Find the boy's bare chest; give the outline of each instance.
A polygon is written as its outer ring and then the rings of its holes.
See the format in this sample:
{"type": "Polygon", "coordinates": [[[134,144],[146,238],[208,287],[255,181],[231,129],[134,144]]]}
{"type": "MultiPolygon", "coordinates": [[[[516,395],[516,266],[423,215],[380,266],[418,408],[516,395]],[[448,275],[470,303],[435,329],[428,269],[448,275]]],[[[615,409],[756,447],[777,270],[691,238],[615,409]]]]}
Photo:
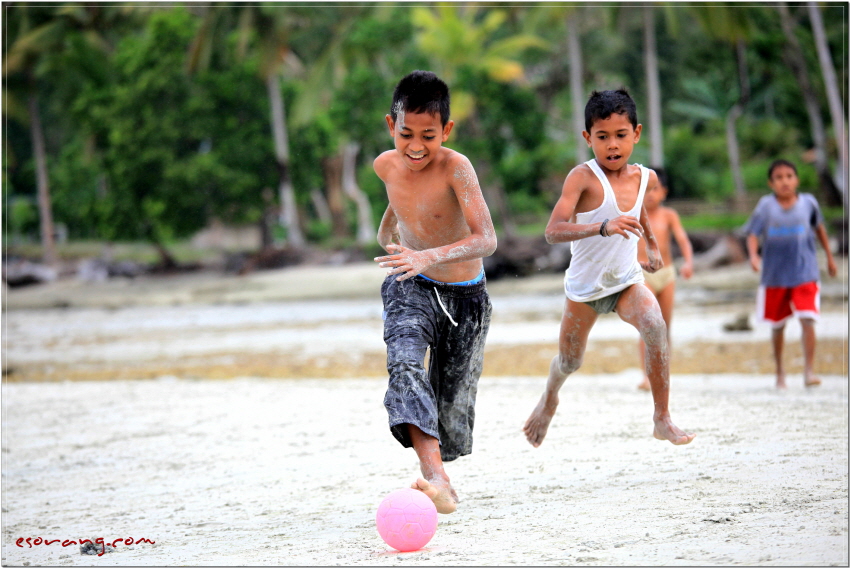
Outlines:
{"type": "Polygon", "coordinates": [[[665,243],[669,241],[670,233],[670,221],[668,215],[662,208],[659,208],[654,211],[647,213],[647,217],[654,236],[659,243],[665,243]]]}
{"type": "Polygon", "coordinates": [[[422,223],[430,223],[453,220],[459,211],[459,206],[454,191],[442,180],[433,179],[414,184],[406,183],[387,183],[387,190],[389,201],[398,219],[409,226],[422,223]]]}
{"type": "Polygon", "coordinates": [[[659,207],[653,211],[647,211],[647,217],[653,228],[653,230],[659,230],[663,229],[665,230],[668,228],[669,222],[667,214],[663,209],[659,207]]]}

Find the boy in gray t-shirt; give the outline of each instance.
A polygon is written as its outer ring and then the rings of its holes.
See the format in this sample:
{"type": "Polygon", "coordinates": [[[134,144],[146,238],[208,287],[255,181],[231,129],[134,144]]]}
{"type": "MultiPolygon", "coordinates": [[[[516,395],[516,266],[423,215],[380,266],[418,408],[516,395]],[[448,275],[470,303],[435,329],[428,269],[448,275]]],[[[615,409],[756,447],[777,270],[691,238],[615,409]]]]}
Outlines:
{"type": "Polygon", "coordinates": [[[804,379],[806,387],[821,384],[813,372],[815,345],[814,322],[818,319],[820,301],[819,272],[815,246],[815,235],[826,252],[829,275],[835,277],[837,268],[830,250],[822,215],[815,199],[810,193],[797,194],[799,180],[794,164],[784,160],[775,160],[768,169],[768,182],[774,194],[762,197],[745,227],[749,257],[753,270],[762,272],[758,294],[757,307],[759,320],[772,323],[772,342],[777,373],[776,388],[786,388],[782,358],[785,322],[795,313],[800,318],[804,356],[804,379]],[[761,240],[762,256],[757,253],[761,240]]]}

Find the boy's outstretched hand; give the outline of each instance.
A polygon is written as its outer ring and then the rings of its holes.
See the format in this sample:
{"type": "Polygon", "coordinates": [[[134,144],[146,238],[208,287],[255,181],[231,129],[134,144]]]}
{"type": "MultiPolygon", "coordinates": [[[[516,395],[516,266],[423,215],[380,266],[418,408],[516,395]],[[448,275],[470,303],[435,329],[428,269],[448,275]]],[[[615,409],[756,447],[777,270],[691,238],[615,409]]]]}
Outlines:
{"type": "Polygon", "coordinates": [[[429,251],[416,251],[397,244],[391,244],[386,247],[391,254],[384,256],[374,258],[374,261],[378,263],[381,268],[390,268],[386,275],[402,274],[395,280],[403,281],[423,272],[435,264],[432,256],[429,251]]]}
{"type": "Polygon", "coordinates": [[[657,248],[654,249],[648,246],[646,251],[648,260],[644,262],[640,262],[642,269],[649,273],[654,273],[661,269],[664,265],[663,260],[657,250],[657,248]]]}
{"type": "Polygon", "coordinates": [[[630,239],[629,232],[639,238],[643,238],[643,231],[640,223],[638,219],[632,216],[623,215],[609,220],[605,228],[605,232],[608,237],[618,234],[627,239],[630,239]]]}

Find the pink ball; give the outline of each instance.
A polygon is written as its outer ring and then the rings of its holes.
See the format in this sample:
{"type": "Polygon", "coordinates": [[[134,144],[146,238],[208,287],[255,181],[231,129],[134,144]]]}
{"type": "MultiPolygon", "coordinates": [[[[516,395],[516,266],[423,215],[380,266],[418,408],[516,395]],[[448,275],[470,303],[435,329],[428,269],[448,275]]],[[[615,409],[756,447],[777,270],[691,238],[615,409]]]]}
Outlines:
{"type": "Polygon", "coordinates": [[[405,488],[390,493],[379,505],[376,516],[377,530],[384,542],[401,552],[415,551],[426,545],[434,535],[437,527],[437,512],[434,504],[429,497],[420,491],[410,488],[405,488]]]}

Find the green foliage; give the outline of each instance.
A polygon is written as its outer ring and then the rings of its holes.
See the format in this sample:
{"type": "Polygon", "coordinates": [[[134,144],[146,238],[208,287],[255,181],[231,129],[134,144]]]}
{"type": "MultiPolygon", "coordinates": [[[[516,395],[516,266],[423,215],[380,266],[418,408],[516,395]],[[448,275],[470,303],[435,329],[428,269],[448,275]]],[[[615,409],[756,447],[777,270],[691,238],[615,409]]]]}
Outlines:
{"type": "Polygon", "coordinates": [[[20,236],[37,231],[38,212],[34,203],[29,199],[17,196],[8,201],[7,206],[7,215],[8,229],[12,235],[20,236]]]}
{"type": "MultiPolygon", "coordinates": [[[[396,81],[414,69],[434,69],[451,83],[455,129],[447,145],[469,156],[484,185],[500,188],[512,213],[526,226],[545,225],[562,179],[575,163],[578,148],[571,115],[565,18],[578,18],[586,91],[627,86],[637,101],[639,119],[646,124],[648,101],[643,45],[642,6],[355,5],[170,7],[15,4],[8,5],[3,29],[12,46],[4,52],[4,196],[9,232],[37,235],[34,163],[27,102],[33,94],[41,110],[55,220],[68,226],[72,238],[171,241],[188,236],[214,218],[233,224],[256,223],[267,208],[276,205],[279,180],[265,79],[272,71],[281,77],[291,160],[290,172],[307,236],[312,242],[336,242],[310,205],[309,193],[326,185],[325,163],[349,142],[358,144],[357,183],[370,200],[376,225],[387,204],[385,189],[371,168],[375,156],[393,147],[384,122],[396,81]]],[[[786,41],[775,6],[748,6],[735,10],[719,5],[658,5],[656,31],[666,167],[671,179],[671,197],[723,202],[734,194],[724,127],[729,111],[746,89],[749,94],[736,125],[744,183],[750,195],[767,192],[766,166],[778,156],[794,161],[800,170],[801,190],[819,194],[819,181],[811,163],[812,133],[798,83],[785,62],[786,41]],[[748,82],[742,90],[735,41],[742,39],[748,82]]],[[[798,35],[826,123],[829,119],[806,7],[791,5],[798,35]]],[[[841,5],[821,5],[838,77],[846,77],[848,61],[843,45],[848,15],[841,5]]],[[[691,228],[722,228],[730,220],[687,219],[691,228]]],[[[637,146],[632,161],[646,163],[650,146],[646,139],[637,146]]]]}
{"type": "Polygon", "coordinates": [[[318,219],[311,219],[308,224],[306,229],[306,233],[309,238],[314,241],[319,242],[329,239],[332,235],[332,226],[330,222],[322,221],[318,219]]]}
{"type": "Polygon", "coordinates": [[[665,147],[667,158],[666,166],[670,180],[670,197],[681,198],[720,199],[733,193],[733,187],[722,185],[722,174],[728,170],[728,159],[723,131],[723,125],[719,120],[689,126],[687,124],[671,128],[666,131],[665,147]]]}
{"type": "Polygon", "coordinates": [[[385,115],[389,113],[392,94],[395,84],[391,79],[367,64],[359,64],[348,72],[340,87],[334,94],[328,113],[336,137],[355,141],[359,144],[363,155],[374,157],[390,147],[391,141],[384,119],[385,115]]]}
{"type": "Polygon", "coordinates": [[[185,236],[203,227],[211,216],[233,223],[255,222],[262,213],[261,188],[275,186],[276,174],[266,118],[268,112],[262,83],[256,77],[256,62],[203,73],[192,83],[185,72],[186,46],[193,36],[196,20],[182,9],[155,13],[141,35],[125,37],[118,45],[114,61],[114,81],[106,85],[89,84],[74,104],[86,127],[64,150],[51,170],[57,218],[66,222],[75,236],[114,239],[149,238],[160,243],[185,236]],[[96,138],[97,156],[82,160],[85,135],[96,138]]]}
{"type": "Polygon", "coordinates": [[[290,146],[292,158],[292,177],[294,185],[305,190],[300,193],[300,199],[302,203],[307,203],[310,190],[324,187],[322,160],[333,155],[337,150],[338,139],[332,135],[332,123],[327,113],[322,113],[307,125],[293,130],[290,146]]]}
{"type": "MultiPolygon", "coordinates": [[[[92,132],[100,135],[98,141],[108,182],[100,223],[101,236],[110,239],[148,238],[161,243],[174,235],[185,235],[203,226],[205,204],[200,191],[186,184],[192,179],[192,168],[185,169],[196,155],[200,142],[193,134],[193,122],[186,109],[190,99],[190,82],[184,72],[185,46],[191,38],[196,23],[187,12],[176,10],[153,14],[142,34],[125,38],[119,43],[114,60],[115,83],[101,88],[93,85],[90,104],[92,132]]],[[[73,191],[73,187],[58,186],[57,191],[73,191]]]]}
{"type": "Polygon", "coordinates": [[[82,136],[77,136],[64,146],[51,168],[51,177],[53,204],[56,220],[65,224],[73,238],[95,238],[99,236],[95,220],[99,218],[105,201],[104,189],[105,179],[98,164],[85,147],[85,141],[82,136]]]}
{"type": "Polygon", "coordinates": [[[767,159],[772,160],[785,155],[792,155],[798,153],[801,147],[800,140],[800,133],[795,129],[783,124],[779,120],[770,117],[758,120],[749,117],[740,121],[738,130],[741,142],[749,149],[752,159],[767,159]]]}
{"type": "Polygon", "coordinates": [[[748,213],[727,213],[723,214],[704,214],[685,216],[680,217],[682,224],[686,231],[694,232],[703,231],[715,231],[730,232],[741,228],[746,222],[749,217],[748,213]]]}
{"type": "Polygon", "coordinates": [[[192,138],[200,141],[197,151],[188,158],[182,173],[174,172],[176,178],[181,178],[184,186],[202,192],[209,214],[229,223],[252,223],[259,220],[263,206],[261,195],[263,189],[276,187],[278,176],[274,161],[273,148],[267,120],[269,112],[265,89],[257,74],[257,61],[252,59],[223,69],[213,69],[200,74],[191,90],[188,106],[189,113],[192,118],[192,138]]]}
{"type": "Polygon", "coordinates": [[[456,148],[468,155],[474,164],[482,160],[490,164],[498,183],[504,187],[509,195],[521,194],[515,202],[526,204],[521,212],[537,209],[532,203],[540,197],[539,181],[553,167],[546,146],[545,114],[540,108],[538,99],[530,92],[515,85],[498,83],[483,73],[465,73],[458,82],[476,95],[477,107],[477,122],[465,123],[458,127],[456,148]],[[475,136],[471,128],[480,129],[482,135],[475,136]]]}

